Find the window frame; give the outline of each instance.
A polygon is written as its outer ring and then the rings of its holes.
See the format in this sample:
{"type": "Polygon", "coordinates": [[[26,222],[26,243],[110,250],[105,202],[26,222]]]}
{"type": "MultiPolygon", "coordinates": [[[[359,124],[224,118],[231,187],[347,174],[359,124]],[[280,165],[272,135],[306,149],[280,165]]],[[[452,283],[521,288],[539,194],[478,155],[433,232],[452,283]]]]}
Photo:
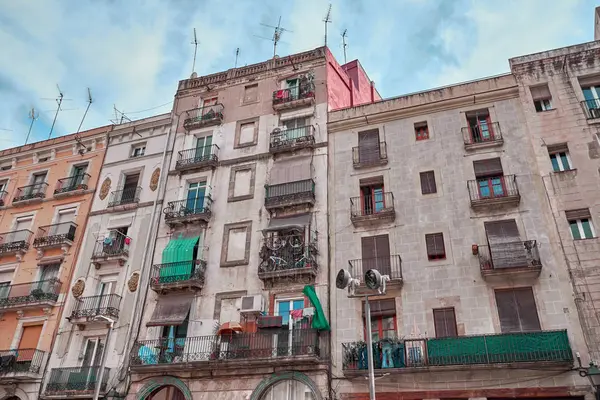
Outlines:
{"type": "Polygon", "coordinates": [[[428,171],[424,171],[419,173],[421,189],[422,196],[423,195],[437,194],[437,184],[435,176],[435,170],[430,170],[428,171]],[[426,181],[427,187],[424,186],[424,178],[426,181]]]}
{"type": "MultiPolygon", "coordinates": [[[[371,335],[374,342],[379,341],[383,339],[388,338],[383,336],[383,332],[393,332],[395,338],[398,336],[397,327],[397,315],[396,313],[392,316],[371,316],[371,335]],[[392,318],[393,323],[393,329],[383,329],[384,325],[383,320],[392,318]],[[372,324],[373,322],[377,322],[377,330],[374,330],[372,324]],[[377,334],[378,339],[374,339],[373,336],[377,334]]],[[[364,338],[367,339],[367,333],[366,318],[363,317],[364,338]]]]}
{"type": "Polygon", "coordinates": [[[422,122],[414,124],[415,138],[416,141],[421,141],[428,140],[430,139],[428,126],[427,122],[422,122]]]}
{"type": "Polygon", "coordinates": [[[146,148],[146,144],[145,142],[143,143],[139,143],[131,146],[131,149],[130,158],[135,158],[140,157],[145,155],[146,148]],[[137,154],[135,153],[139,150],[141,150],[141,154],[137,154]]]}
{"type": "MultiPolygon", "coordinates": [[[[425,234],[425,240],[426,250],[427,256],[429,261],[433,261],[446,260],[447,258],[447,253],[445,247],[445,242],[443,232],[437,232],[433,233],[425,234]],[[436,244],[435,238],[439,236],[441,237],[443,255],[438,255],[430,254],[429,251],[428,238],[432,238],[434,245],[436,244]]],[[[437,250],[437,246],[435,246],[437,250]]]]}
{"type": "MultiPolygon", "coordinates": [[[[434,323],[434,327],[436,338],[454,337],[458,337],[458,331],[455,307],[444,307],[432,309],[433,319],[434,323]],[[452,311],[452,319],[454,330],[455,335],[449,334],[448,330],[446,325],[444,328],[446,330],[445,334],[440,334],[441,329],[436,322],[436,313],[446,313],[452,311]]],[[[449,321],[445,321],[446,323],[449,321]]]]}
{"type": "Polygon", "coordinates": [[[552,105],[552,99],[550,98],[544,98],[546,99],[542,99],[534,100],[534,106],[537,113],[541,112],[550,111],[554,109],[552,105]]]}
{"type": "Polygon", "coordinates": [[[591,218],[580,218],[572,220],[568,220],[570,227],[571,234],[574,240],[580,240],[591,239],[596,238],[596,235],[591,218]],[[588,222],[590,232],[592,236],[588,238],[585,232],[584,221],[588,222]],[[574,234],[574,226],[576,226],[579,237],[574,234]]]}
{"type": "Polygon", "coordinates": [[[570,171],[574,169],[570,155],[568,150],[561,150],[563,151],[558,151],[550,153],[549,156],[552,166],[553,172],[563,172],[570,171]],[[568,164],[567,168],[563,165],[562,156],[563,154],[568,164]],[[553,158],[556,159],[556,164],[558,169],[554,168],[553,158]]]}
{"type": "Polygon", "coordinates": [[[364,215],[373,215],[385,210],[386,206],[385,195],[385,190],[384,183],[382,182],[380,183],[376,183],[361,185],[360,188],[360,192],[361,210],[364,215]],[[363,189],[367,189],[366,188],[370,189],[371,193],[370,195],[365,195],[363,189]],[[369,205],[364,197],[368,196],[372,197],[369,205]],[[381,196],[381,201],[376,201],[377,195],[376,190],[381,196]],[[381,208],[378,208],[377,204],[381,204],[381,208]]]}

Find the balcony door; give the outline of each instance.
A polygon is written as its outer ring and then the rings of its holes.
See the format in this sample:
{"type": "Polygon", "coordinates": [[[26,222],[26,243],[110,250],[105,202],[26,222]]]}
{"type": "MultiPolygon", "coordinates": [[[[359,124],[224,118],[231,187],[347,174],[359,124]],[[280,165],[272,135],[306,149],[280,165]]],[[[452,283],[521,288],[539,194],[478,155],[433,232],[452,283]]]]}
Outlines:
{"type": "Polygon", "coordinates": [[[483,199],[502,197],[506,196],[507,192],[505,187],[505,183],[502,166],[500,158],[494,158],[475,161],[473,163],[474,171],[477,181],[479,197],[483,199]]]}
{"type": "Polygon", "coordinates": [[[382,211],[385,207],[384,193],[384,189],[383,184],[374,184],[376,185],[361,186],[360,190],[361,192],[361,197],[362,211],[363,215],[371,215],[378,212],[382,211]]]}
{"type": "Polygon", "coordinates": [[[72,224],[75,220],[76,216],[76,208],[71,208],[67,209],[59,210],[57,214],[53,225],[48,233],[48,236],[62,236],[67,239],[72,240],[74,239],[75,230],[75,226],[72,224]]]}
{"type": "Polygon", "coordinates": [[[104,280],[99,283],[97,292],[96,305],[96,315],[101,315],[107,313],[107,308],[112,306],[112,296],[109,295],[115,294],[116,290],[116,280],[104,280]]]}
{"type": "Polygon", "coordinates": [[[203,137],[198,137],[196,143],[195,157],[196,161],[200,161],[209,160],[211,155],[212,147],[212,136],[207,136],[203,137]]]}
{"type": "Polygon", "coordinates": [[[479,143],[494,140],[494,135],[490,116],[488,110],[481,110],[483,111],[478,111],[471,114],[467,113],[467,118],[469,127],[469,131],[472,137],[473,143],[479,143]]]}
{"type": "Polygon", "coordinates": [[[130,174],[126,174],[124,178],[123,184],[123,188],[120,201],[120,204],[126,204],[131,203],[135,201],[140,175],[139,173],[134,173],[130,174]]]}
{"type": "Polygon", "coordinates": [[[71,178],[68,186],[70,190],[74,190],[78,188],[83,182],[84,178],[87,168],[87,164],[83,164],[85,165],[77,165],[73,166],[72,172],[71,174],[71,178]]]}
{"type": "Polygon", "coordinates": [[[206,191],[206,181],[199,182],[189,183],[188,187],[186,205],[186,214],[196,214],[204,212],[204,206],[206,191]]]}
{"type": "Polygon", "coordinates": [[[81,371],[79,372],[72,372],[69,377],[69,383],[70,389],[77,390],[81,390],[82,384],[85,384],[85,388],[92,391],[95,387],[97,374],[99,373],[98,367],[101,363],[101,359],[104,349],[105,344],[101,338],[85,338],[82,352],[83,358],[82,356],[81,371]]]}
{"type": "Polygon", "coordinates": [[[289,100],[294,100],[298,99],[299,95],[299,80],[297,79],[288,79],[286,82],[286,87],[289,91],[289,96],[292,98],[289,100]]]}
{"type": "Polygon", "coordinates": [[[380,160],[380,145],[379,132],[378,128],[373,130],[358,132],[359,163],[372,163],[376,162],[380,160]]]}
{"type": "Polygon", "coordinates": [[[520,237],[517,225],[515,220],[500,220],[502,221],[484,222],[490,253],[493,269],[502,268],[523,267],[528,265],[525,249],[520,237]]]}
{"type": "Polygon", "coordinates": [[[33,195],[44,192],[43,191],[43,185],[42,185],[46,180],[47,172],[42,172],[44,173],[34,174],[32,177],[31,186],[29,188],[29,192],[24,194],[28,195],[33,195]]]}
{"type": "Polygon", "coordinates": [[[39,277],[37,285],[31,289],[35,289],[42,290],[44,295],[49,294],[56,294],[55,287],[55,283],[49,281],[58,278],[60,267],[60,263],[56,264],[52,264],[44,265],[40,266],[39,273],[39,277]]]}
{"type": "Polygon", "coordinates": [[[301,354],[302,344],[303,337],[301,333],[294,334],[294,330],[299,330],[303,328],[302,310],[304,309],[304,298],[297,298],[295,299],[276,300],[275,314],[282,317],[282,327],[288,326],[288,330],[277,334],[275,347],[276,347],[278,356],[301,354]]]}
{"type": "MultiPolygon", "coordinates": [[[[362,269],[359,279],[364,283],[364,275],[367,270],[372,269],[376,269],[383,275],[391,275],[390,254],[389,236],[387,235],[382,235],[363,237],[361,238],[362,260],[362,269]]],[[[357,270],[353,275],[356,274],[357,270]]]]}

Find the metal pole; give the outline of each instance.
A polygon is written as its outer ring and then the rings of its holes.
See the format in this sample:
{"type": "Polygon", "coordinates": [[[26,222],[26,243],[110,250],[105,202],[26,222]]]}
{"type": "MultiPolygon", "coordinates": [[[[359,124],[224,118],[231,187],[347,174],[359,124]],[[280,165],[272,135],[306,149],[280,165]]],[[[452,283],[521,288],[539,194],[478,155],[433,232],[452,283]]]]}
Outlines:
{"type": "Polygon", "coordinates": [[[102,386],[102,382],[104,377],[104,372],[106,360],[106,355],[108,348],[110,339],[114,324],[114,320],[110,320],[108,332],[107,331],[104,348],[102,352],[100,367],[99,366],[100,370],[98,374],[98,378],[96,381],[94,393],[93,400],[99,400],[99,396],[100,390],[102,386]]]}
{"type": "Polygon", "coordinates": [[[370,400],[376,400],[375,393],[374,365],[373,356],[372,341],[371,318],[369,300],[368,296],[365,296],[365,312],[367,331],[367,344],[368,366],[369,392],[370,396],[370,400]]]}

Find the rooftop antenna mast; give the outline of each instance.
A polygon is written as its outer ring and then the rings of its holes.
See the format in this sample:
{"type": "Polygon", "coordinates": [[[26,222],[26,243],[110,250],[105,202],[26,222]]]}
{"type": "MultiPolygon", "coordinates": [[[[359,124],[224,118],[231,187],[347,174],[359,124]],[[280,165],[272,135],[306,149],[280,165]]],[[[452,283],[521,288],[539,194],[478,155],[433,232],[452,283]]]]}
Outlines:
{"type": "Polygon", "coordinates": [[[63,100],[67,100],[68,99],[64,99],[64,95],[60,88],[58,84],[56,84],[59,94],[59,96],[55,99],[57,103],[57,109],[53,121],[49,135],[48,140],[51,137],[59,111],[61,111],[61,107],[63,100]]]}
{"type": "MultiPolygon", "coordinates": [[[[276,51],[277,45],[280,40],[281,36],[283,32],[293,32],[282,27],[281,26],[281,15],[279,18],[278,25],[276,26],[269,25],[261,23],[261,25],[272,28],[274,29],[274,33],[273,36],[270,40],[273,42],[274,46],[274,50],[273,57],[277,56],[276,55],[276,51]]],[[[268,38],[263,38],[266,39],[268,38]]]]}
{"type": "Polygon", "coordinates": [[[29,112],[28,116],[31,120],[31,122],[28,133],[26,138],[25,145],[27,144],[31,133],[34,122],[39,116],[39,112],[37,116],[33,107],[32,107],[30,112],[29,112]]]}
{"type": "Polygon", "coordinates": [[[193,60],[192,73],[196,72],[195,71],[195,66],[197,50],[198,44],[196,32],[196,28],[194,28],[193,31],[194,34],[194,38],[193,42],[190,43],[194,45],[194,55],[193,60]]]}
{"type": "Polygon", "coordinates": [[[324,38],[325,46],[327,46],[327,24],[330,23],[331,23],[331,11],[332,7],[331,2],[328,7],[328,10],[326,16],[323,21],[325,26],[325,34],[324,38]]]}
{"type": "Polygon", "coordinates": [[[79,133],[86,116],[91,105],[93,101],[90,88],[87,88],[88,94],[88,104],[85,111],[82,119],[76,133],[77,134],[79,133]]]}
{"type": "Polygon", "coordinates": [[[116,107],[116,105],[113,105],[115,115],[115,119],[109,120],[115,125],[124,123],[122,122],[124,121],[131,122],[131,119],[130,119],[126,116],[124,112],[119,111],[116,107]]]}
{"type": "Polygon", "coordinates": [[[344,29],[344,30],[341,36],[342,36],[343,44],[344,63],[345,64],[347,63],[347,59],[346,50],[347,47],[346,40],[347,29],[344,29]]]}
{"type": "Polygon", "coordinates": [[[240,47],[236,48],[235,57],[235,63],[234,68],[237,68],[238,59],[240,51],[240,47]]]}

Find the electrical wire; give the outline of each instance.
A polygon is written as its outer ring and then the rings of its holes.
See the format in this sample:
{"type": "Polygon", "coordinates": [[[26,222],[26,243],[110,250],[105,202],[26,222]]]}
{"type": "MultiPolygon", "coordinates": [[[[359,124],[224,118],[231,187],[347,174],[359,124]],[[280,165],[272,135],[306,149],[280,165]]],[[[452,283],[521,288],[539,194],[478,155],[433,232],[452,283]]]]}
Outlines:
{"type": "Polygon", "coordinates": [[[123,113],[128,115],[131,114],[136,114],[157,109],[173,103],[173,101],[169,101],[169,102],[150,108],[142,110],[130,112],[129,111],[127,112],[124,111],[123,113]]]}

